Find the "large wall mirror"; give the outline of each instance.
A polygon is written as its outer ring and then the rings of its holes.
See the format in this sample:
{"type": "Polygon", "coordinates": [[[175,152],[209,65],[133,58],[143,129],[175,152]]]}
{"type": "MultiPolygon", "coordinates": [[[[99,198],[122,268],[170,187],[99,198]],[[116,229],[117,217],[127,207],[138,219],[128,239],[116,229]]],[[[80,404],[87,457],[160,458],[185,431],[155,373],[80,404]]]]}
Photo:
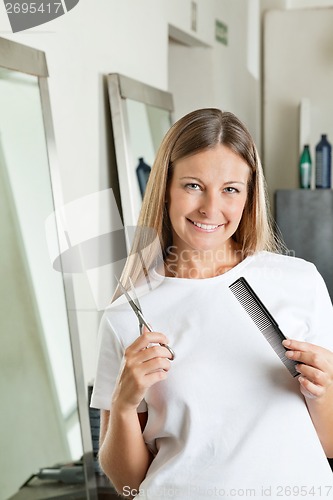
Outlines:
{"type": "Polygon", "coordinates": [[[108,79],[108,88],[118,175],[124,226],[136,226],[146,182],[158,148],[165,134],[172,124],[173,99],[170,93],[145,84],[119,74],[109,74],[108,79]]]}
{"type": "MultiPolygon", "coordinates": [[[[11,498],[52,498],[37,488],[44,480],[35,476],[53,466],[78,462],[83,464],[80,469],[75,469],[80,484],[74,487],[81,495],[74,498],[94,498],[94,486],[85,457],[89,450],[89,431],[85,418],[89,420],[85,397],[77,375],[80,361],[76,354],[78,350],[73,329],[76,325],[70,325],[67,304],[70,287],[63,274],[54,270],[50,261],[45,231],[45,221],[60,200],[60,195],[55,188],[56,180],[53,134],[47,86],[47,67],[44,53],[0,37],[0,232],[1,236],[0,257],[1,274],[0,287],[0,332],[1,338],[0,361],[0,393],[1,401],[0,424],[0,500],[11,498]],[[24,483],[29,483],[29,478],[33,487],[20,494],[24,483]]],[[[62,485],[60,494],[73,490],[73,485],[62,485]]],[[[53,241],[57,241],[56,227],[53,241]]]]}

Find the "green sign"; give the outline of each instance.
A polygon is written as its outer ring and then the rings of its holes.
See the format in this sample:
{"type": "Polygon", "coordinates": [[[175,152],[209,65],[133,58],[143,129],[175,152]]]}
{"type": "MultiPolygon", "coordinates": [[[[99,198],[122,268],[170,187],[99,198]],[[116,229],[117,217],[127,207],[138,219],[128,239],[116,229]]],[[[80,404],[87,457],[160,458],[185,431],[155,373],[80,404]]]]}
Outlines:
{"type": "Polygon", "coordinates": [[[219,42],[225,45],[228,45],[228,26],[222,22],[216,19],[215,22],[215,39],[219,42]]]}

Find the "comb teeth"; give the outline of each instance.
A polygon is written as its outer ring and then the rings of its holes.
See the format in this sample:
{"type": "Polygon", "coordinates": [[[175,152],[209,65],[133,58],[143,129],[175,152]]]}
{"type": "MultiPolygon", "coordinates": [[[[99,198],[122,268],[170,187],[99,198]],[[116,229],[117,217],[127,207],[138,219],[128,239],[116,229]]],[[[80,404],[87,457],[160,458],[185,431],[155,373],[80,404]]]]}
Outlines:
{"type": "Polygon", "coordinates": [[[230,289],[239,302],[248,314],[274,350],[291,374],[295,377],[299,375],[295,368],[297,363],[285,356],[287,349],[280,343],[286,338],[279,328],[277,323],[246,280],[242,277],[229,286],[230,289]]]}
{"type": "Polygon", "coordinates": [[[259,305],[254,298],[249,292],[242,281],[236,282],[229,287],[243,307],[250,316],[261,332],[266,328],[272,325],[272,321],[264,314],[263,315],[262,310],[259,305]]]}

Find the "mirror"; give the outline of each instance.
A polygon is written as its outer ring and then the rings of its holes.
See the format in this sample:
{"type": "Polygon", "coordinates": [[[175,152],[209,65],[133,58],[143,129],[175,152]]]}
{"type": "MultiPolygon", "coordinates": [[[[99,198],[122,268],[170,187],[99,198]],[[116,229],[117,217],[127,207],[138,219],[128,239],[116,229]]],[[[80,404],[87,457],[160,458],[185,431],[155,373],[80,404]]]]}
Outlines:
{"type": "Polygon", "coordinates": [[[123,217],[123,222],[125,227],[136,225],[141,205],[144,188],[159,145],[172,123],[173,99],[171,94],[142,83],[119,74],[109,74],[108,79],[108,86],[117,169],[123,217]]]}
{"type": "MultiPolygon", "coordinates": [[[[88,447],[81,438],[82,424],[79,420],[77,391],[80,387],[74,373],[80,362],[76,355],[76,367],[73,366],[72,347],[74,355],[75,346],[74,325],[69,326],[67,304],[70,283],[65,281],[63,275],[52,268],[45,231],[45,221],[55,208],[54,204],[61,199],[55,188],[56,180],[53,134],[47,87],[47,67],[44,53],[7,40],[0,38],[0,232],[1,236],[0,257],[1,272],[0,291],[0,332],[1,338],[0,361],[0,395],[1,399],[0,428],[1,459],[0,500],[11,498],[42,498],[36,489],[36,495],[15,496],[21,486],[29,480],[43,482],[41,478],[33,477],[43,469],[80,460],[88,447]],[[51,160],[54,168],[50,172],[51,160]]],[[[92,498],[85,494],[88,477],[87,467],[80,465],[82,498],[92,498]]],[[[57,243],[57,230],[54,226],[53,245],[57,243]]],[[[82,405],[87,405],[83,396],[82,405]]]]}

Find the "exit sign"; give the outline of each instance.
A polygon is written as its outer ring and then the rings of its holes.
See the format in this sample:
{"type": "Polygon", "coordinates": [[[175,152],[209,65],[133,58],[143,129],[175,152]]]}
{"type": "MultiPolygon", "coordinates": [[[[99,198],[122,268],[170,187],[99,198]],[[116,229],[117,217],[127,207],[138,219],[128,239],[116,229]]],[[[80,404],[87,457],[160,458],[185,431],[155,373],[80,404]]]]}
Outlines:
{"type": "Polygon", "coordinates": [[[228,26],[224,23],[221,21],[216,19],[215,22],[215,39],[219,42],[225,45],[228,45],[228,26]]]}

